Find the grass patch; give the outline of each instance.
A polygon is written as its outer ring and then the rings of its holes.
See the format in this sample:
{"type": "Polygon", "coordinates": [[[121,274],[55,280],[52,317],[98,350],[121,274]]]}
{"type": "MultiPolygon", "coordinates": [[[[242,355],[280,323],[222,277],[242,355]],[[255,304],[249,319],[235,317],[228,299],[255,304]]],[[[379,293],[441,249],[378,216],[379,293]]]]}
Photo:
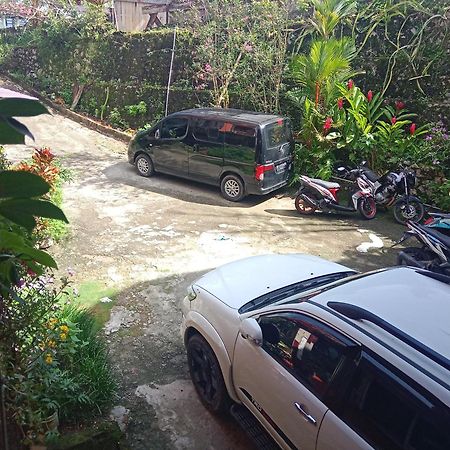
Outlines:
{"type": "Polygon", "coordinates": [[[95,321],[95,331],[99,331],[110,318],[110,311],[115,302],[115,298],[118,292],[115,288],[106,286],[102,283],[98,281],[85,281],[78,286],[79,295],[74,302],[79,306],[89,311],[92,315],[95,321]],[[107,303],[103,303],[99,300],[105,297],[107,297],[114,301],[107,303]]]}
{"type": "Polygon", "coordinates": [[[72,304],[65,307],[61,313],[61,321],[73,323],[78,327],[77,337],[83,344],[79,346],[76,352],[60,361],[61,367],[67,375],[67,382],[76,386],[76,391],[59,406],[60,417],[69,422],[75,421],[79,418],[87,418],[106,411],[111,406],[117,387],[109,360],[107,347],[103,337],[98,335],[96,318],[89,311],[72,304]]]}

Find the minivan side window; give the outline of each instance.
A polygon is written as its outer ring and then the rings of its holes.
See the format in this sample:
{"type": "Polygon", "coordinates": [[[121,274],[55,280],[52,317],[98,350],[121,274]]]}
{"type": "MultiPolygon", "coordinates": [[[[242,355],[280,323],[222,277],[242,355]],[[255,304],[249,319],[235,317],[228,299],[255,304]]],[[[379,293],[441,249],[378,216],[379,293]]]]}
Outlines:
{"type": "Polygon", "coordinates": [[[225,143],[231,146],[247,147],[248,148],[255,149],[256,141],[256,132],[255,128],[237,125],[232,126],[225,130],[225,143]]]}
{"type": "Polygon", "coordinates": [[[223,144],[223,136],[220,131],[224,123],[219,121],[205,120],[200,120],[195,123],[193,131],[193,135],[196,140],[206,142],[223,144]]]}
{"type": "Polygon", "coordinates": [[[413,382],[394,373],[381,362],[364,353],[349,387],[347,395],[343,400],[342,411],[337,415],[374,447],[378,449],[395,450],[445,450],[450,449],[450,435],[449,431],[450,415],[450,410],[433,397],[414,388],[413,382]]]}
{"type": "Polygon", "coordinates": [[[275,316],[263,316],[259,321],[263,334],[263,348],[310,390],[316,394],[319,398],[323,398],[335,374],[343,363],[346,347],[333,330],[314,319],[295,313],[281,313],[275,316]]]}
{"type": "Polygon", "coordinates": [[[187,134],[188,121],[186,118],[175,117],[171,118],[167,118],[161,123],[160,130],[160,139],[178,139],[183,137],[187,134]]]}

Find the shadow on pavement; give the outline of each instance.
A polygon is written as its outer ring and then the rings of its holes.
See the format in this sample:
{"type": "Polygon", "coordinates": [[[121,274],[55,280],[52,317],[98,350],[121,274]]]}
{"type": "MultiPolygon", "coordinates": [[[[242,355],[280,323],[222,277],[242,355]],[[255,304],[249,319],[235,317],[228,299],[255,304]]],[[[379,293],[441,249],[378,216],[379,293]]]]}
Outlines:
{"type": "Polygon", "coordinates": [[[137,175],[135,168],[126,162],[119,162],[104,169],[103,172],[109,181],[126,185],[151,192],[167,196],[192,203],[205,204],[214,206],[240,208],[249,208],[259,204],[271,198],[275,193],[264,196],[260,196],[250,195],[238,203],[230,202],[222,198],[219,187],[160,173],[156,173],[153,177],[147,178],[137,175]]]}

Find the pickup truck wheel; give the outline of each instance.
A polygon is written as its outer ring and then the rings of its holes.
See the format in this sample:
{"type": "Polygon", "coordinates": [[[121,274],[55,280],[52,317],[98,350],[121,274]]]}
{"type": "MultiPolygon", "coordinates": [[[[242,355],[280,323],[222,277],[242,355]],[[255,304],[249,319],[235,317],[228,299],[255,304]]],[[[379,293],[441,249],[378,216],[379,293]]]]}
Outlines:
{"type": "Polygon", "coordinates": [[[212,349],[202,336],[196,334],[189,339],[187,346],[187,356],[190,374],[192,380],[195,388],[202,402],[207,409],[216,414],[222,414],[228,412],[231,401],[228,395],[219,363],[212,349]]]}

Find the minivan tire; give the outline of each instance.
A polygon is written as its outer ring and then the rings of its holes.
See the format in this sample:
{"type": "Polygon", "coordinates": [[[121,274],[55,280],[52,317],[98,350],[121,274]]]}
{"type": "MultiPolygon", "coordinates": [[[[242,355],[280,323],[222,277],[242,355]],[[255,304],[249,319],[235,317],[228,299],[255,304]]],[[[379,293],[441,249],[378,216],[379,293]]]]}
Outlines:
{"type": "Polygon", "coordinates": [[[135,164],[138,172],[141,176],[146,177],[151,177],[154,173],[155,172],[153,163],[151,159],[148,155],[144,154],[141,154],[136,157],[135,164]]]}
{"type": "Polygon", "coordinates": [[[221,182],[221,189],[222,195],[225,199],[230,201],[237,202],[243,199],[245,195],[245,191],[244,184],[240,177],[231,174],[224,177],[221,182]]]}

